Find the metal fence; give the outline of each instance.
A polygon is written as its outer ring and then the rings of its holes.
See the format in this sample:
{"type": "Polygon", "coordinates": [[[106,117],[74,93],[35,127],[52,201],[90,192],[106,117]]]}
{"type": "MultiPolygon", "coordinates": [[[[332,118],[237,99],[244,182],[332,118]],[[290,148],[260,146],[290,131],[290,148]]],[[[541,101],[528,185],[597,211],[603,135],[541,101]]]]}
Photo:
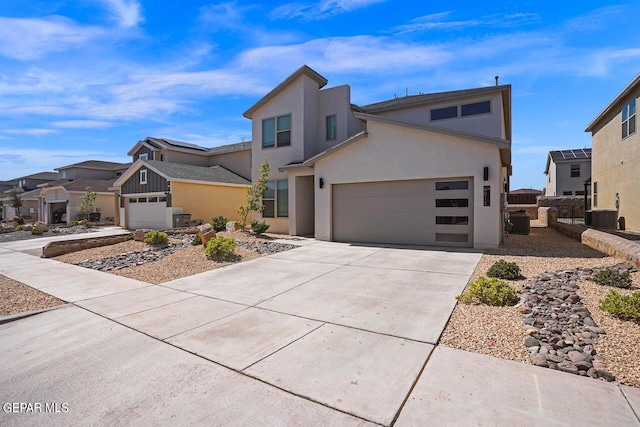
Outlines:
{"type": "Polygon", "coordinates": [[[556,207],[558,211],[558,222],[570,224],[585,224],[585,211],[584,206],[566,205],[560,205],[556,207]]]}

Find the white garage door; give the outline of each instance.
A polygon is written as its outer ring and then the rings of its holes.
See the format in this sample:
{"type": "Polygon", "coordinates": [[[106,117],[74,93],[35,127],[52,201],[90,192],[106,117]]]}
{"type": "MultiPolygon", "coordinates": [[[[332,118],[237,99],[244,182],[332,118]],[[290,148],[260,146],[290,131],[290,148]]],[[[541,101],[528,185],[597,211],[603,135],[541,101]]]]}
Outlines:
{"type": "Polygon", "coordinates": [[[363,242],[420,245],[456,246],[473,247],[473,184],[471,178],[454,179],[392,181],[345,184],[336,184],[332,186],[333,207],[332,212],[333,240],[347,242],[363,242]]]}
{"type": "Polygon", "coordinates": [[[138,198],[129,198],[128,203],[128,220],[127,224],[129,229],[149,229],[162,230],[167,228],[166,219],[166,199],[157,197],[142,197],[138,198]]]}

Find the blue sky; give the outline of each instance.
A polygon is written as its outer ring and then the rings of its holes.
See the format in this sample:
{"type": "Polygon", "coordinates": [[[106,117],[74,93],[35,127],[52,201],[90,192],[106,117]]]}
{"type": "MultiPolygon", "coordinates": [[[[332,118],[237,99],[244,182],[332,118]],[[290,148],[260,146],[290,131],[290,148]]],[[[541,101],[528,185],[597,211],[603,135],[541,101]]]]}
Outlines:
{"type": "Polygon", "coordinates": [[[512,84],[513,116],[513,165],[512,188],[544,186],[544,167],[548,150],[589,147],[591,140],[583,129],[639,71],[640,67],[640,33],[636,30],[640,0],[607,3],[600,1],[563,2],[559,1],[426,2],[370,0],[328,0],[295,2],[87,0],[47,1],[7,0],[0,2],[0,179],[4,180],[89,159],[129,162],[126,153],[138,140],[153,136],[175,139],[211,147],[251,138],[250,123],[241,113],[304,63],[329,79],[329,86],[350,84],[353,103],[362,105],[409,93],[426,93],[494,85],[494,75],[500,75],[500,84],[512,84]]]}

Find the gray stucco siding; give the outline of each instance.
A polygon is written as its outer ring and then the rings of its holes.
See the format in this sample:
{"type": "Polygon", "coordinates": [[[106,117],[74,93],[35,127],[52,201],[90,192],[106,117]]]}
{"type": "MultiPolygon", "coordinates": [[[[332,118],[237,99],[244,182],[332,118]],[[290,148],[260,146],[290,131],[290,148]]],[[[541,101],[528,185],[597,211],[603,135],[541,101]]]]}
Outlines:
{"type": "Polygon", "coordinates": [[[143,166],[135,172],[121,187],[121,194],[125,195],[128,194],[150,193],[159,192],[165,192],[167,189],[167,180],[163,177],[152,170],[143,166]],[[141,184],[140,174],[142,170],[147,170],[147,184],[141,184]]]}

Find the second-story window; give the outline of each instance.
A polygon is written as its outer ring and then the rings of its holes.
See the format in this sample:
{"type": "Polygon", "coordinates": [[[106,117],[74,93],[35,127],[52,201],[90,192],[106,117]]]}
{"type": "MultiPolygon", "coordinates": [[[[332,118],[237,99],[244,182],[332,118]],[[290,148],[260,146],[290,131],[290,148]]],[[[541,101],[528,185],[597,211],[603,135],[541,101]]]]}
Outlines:
{"type": "Polygon", "coordinates": [[[143,153],[139,154],[139,160],[143,160],[144,161],[148,160],[148,154],[146,153],[143,153]]]}
{"type": "Polygon", "coordinates": [[[571,175],[569,175],[573,178],[574,177],[580,177],[580,164],[571,164],[571,175]]]}
{"type": "Polygon", "coordinates": [[[337,119],[336,115],[331,115],[326,117],[326,140],[334,140],[338,137],[336,135],[337,129],[337,119]]]}
{"type": "Polygon", "coordinates": [[[142,185],[147,184],[147,176],[148,172],[147,169],[144,169],[140,170],[140,184],[142,185]]]}
{"type": "Polygon", "coordinates": [[[636,132],[636,101],[634,97],[628,104],[622,107],[622,137],[623,139],[632,134],[636,132]]]}
{"type": "Polygon", "coordinates": [[[262,120],[262,148],[269,148],[287,146],[291,145],[291,116],[287,115],[262,120]]]}

